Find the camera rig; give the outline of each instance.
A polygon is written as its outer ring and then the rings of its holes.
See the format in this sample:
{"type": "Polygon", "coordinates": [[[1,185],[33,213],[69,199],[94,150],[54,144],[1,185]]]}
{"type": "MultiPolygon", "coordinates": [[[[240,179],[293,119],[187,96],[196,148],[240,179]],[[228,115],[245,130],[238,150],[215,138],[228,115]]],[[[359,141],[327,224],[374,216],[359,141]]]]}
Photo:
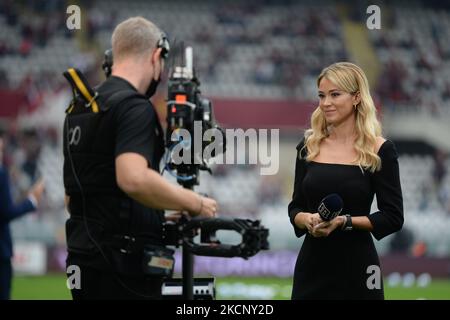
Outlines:
{"type": "Polygon", "coordinates": [[[267,240],[268,234],[268,230],[261,226],[258,220],[254,221],[247,219],[213,218],[215,219],[205,218],[194,218],[189,221],[185,219],[178,223],[166,223],[164,227],[164,241],[166,245],[173,245],[178,247],[184,243],[188,246],[190,252],[196,255],[203,256],[228,257],[240,257],[247,259],[262,250],[268,249],[269,245],[267,240]],[[241,243],[233,245],[227,244],[222,244],[217,238],[215,232],[219,230],[231,230],[239,233],[242,237],[241,243]],[[195,243],[194,238],[197,234],[199,232],[201,243],[195,243]]]}
{"type": "MultiPolygon", "coordinates": [[[[186,188],[191,189],[199,183],[199,170],[206,170],[212,173],[208,165],[208,160],[224,152],[226,147],[226,141],[224,131],[216,122],[211,101],[201,95],[200,82],[194,71],[193,64],[193,51],[190,46],[184,49],[186,66],[175,66],[169,80],[168,87],[166,144],[167,150],[166,169],[170,172],[176,171],[177,182],[186,188]],[[179,148],[179,152],[187,162],[176,162],[173,155],[174,148],[179,148]],[[210,153],[205,153],[209,147],[210,153]],[[208,135],[208,131],[213,134],[208,135]]],[[[164,241],[168,245],[182,246],[183,250],[182,273],[183,299],[193,299],[194,288],[193,269],[194,255],[222,257],[240,257],[247,259],[260,251],[269,249],[268,236],[268,230],[261,225],[259,221],[243,219],[207,218],[193,218],[189,220],[183,217],[178,223],[165,223],[164,241]],[[230,230],[239,233],[242,237],[242,242],[236,245],[223,244],[217,240],[216,234],[217,230],[230,230]],[[200,235],[200,243],[194,243],[194,237],[200,235]]],[[[211,281],[209,287],[214,287],[211,281]]]]}
{"type": "Polygon", "coordinates": [[[215,298],[215,278],[193,278],[193,255],[201,256],[222,257],[241,257],[245,259],[255,255],[261,250],[265,250],[269,249],[268,236],[268,230],[262,226],[258,220],[254,221],[247,219],[213,218],[193,218],[189,220],[184,216],[178,223],[166,223],[164,226],[164,241],[166,245],[172,245],[177,247],[182,246],[183,250],[183,276],[181,279],[177,278],[170,278],[165,280],[162,287],[162,294],[165,299],[188,299],[211,300],[215,298]],[[242,236],[241,242],[237,244],[222,244],[217,238],[215,233],[220,230],[231,230],[236,232],[242,236]],[[193,238],[200,235],[200,243],[196,243],[193,238]]]}

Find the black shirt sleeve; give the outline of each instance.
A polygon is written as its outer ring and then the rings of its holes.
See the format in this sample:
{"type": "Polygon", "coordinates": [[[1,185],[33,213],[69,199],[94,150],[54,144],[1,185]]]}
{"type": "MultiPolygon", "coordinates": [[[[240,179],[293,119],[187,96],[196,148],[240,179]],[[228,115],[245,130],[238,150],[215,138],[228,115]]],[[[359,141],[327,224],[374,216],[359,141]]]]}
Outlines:
{"type": "Polygon", "coordinates": [[[116,147],[115,150],[115,157],[128,152],[136,153],[145,157],[149,165],[151,164],[152,155],[155,142],[155,132],[156,128],[154,124],[156,120],[156,114],[149,104],[144,101],[140,103],[129,105],[121,105],[117,115],[116,147]]]}
{"type": "Polygon", "coordinates": [[[0,227],[6,224],[15,219],[20,217],[26,213],[34,210],[33,203],[28,199],[17,205],[13,203],[10,188],[10,184],[9,180],[8,173],[4,168],[0,167],[0,227]]]}
{"type": "Polygon", "coordinates": [[[306,154],[305,150],[301,150],[304,145],[304,138],[297,146],[297,151],[295,171],[294,189],[292,199],[288,206],[288,212],[291,224],[293,225],[296,236],[299,237],[303,236],[307,231],[307,229],[301,229],[296,226],[294,222],[295,216],[300,212],[305,211],[306,205],[306,199],[302,190],[302,182],[305,176],[306,172],[306,161],[304,158],[306,154]]]}
{"type": "Polygon", "coordinates": [[[376,171],[373,175],[373,186],[375,191],[379,211],[368,216],[373,228],[372,233],[377,240],[381,239],[401,229],[404,221],[403,212],[403,203],[399,172],[398,155],[395,146],[391,141],[387,140],[381,147],[379,151],[379,155],[382,162],[382,166],[380,171],[376,171]]]}

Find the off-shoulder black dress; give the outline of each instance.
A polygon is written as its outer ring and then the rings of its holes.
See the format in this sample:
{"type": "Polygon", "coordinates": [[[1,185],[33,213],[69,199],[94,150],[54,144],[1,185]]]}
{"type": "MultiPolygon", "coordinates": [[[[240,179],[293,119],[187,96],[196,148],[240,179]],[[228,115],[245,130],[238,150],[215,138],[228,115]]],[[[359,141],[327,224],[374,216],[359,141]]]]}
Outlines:
{"type": "Polygon", "coordinates": [[[297,237],[306,236],[298,256],[293,277],[292,299],[384,299],[383,283],[377,290],[376,280],[371,276],[375,275],[380,264],[371,234],[378,240],[399,230],[403,224],[403,202],[399,175],[398,156],[393,141],[387,140],[383,143],[378,152],[382,162],[382,169],[373,173],[367,170],[361,171],[360,166],[352,165],[322,163],[306,160],[306,147],[300,152],[304,143],[304,139],[297,147],[297,154],[293,198],[288,208],[289,216],[297,237]],[[344,202],[343,214],[349,214],[353,216],[368,216],[373,226],[373,232],[358,230],[347,231],[335,230],[327,237],[316,238],[307,233],[307,229],[300,229],[294,225],[294,217],[299,212],[316,212],[320,202],[324,197],[332,193],[340,194],[344,202]],[[375,193],[379,212],[369,214],[375,193]]]}

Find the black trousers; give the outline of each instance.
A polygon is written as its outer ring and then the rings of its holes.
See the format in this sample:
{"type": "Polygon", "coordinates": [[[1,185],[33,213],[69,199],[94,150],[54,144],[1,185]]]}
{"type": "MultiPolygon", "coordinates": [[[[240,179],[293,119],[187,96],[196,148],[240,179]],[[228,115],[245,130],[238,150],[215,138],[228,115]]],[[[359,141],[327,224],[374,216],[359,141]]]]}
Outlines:
{"type": "Polygon", "coordinates": [[[11,260],[9,259],[0,259],[0,300],[9,300],[10,298],[11,283],[12,275],[12,269],[11,260]]]}
{"type": "Polygon", "coordinates": [[[98,299],[111,300],[135,300],[139,299],[144,300],[148,300],[161,299],[161,294],[162,278],[156,277],[126,277],[122,275],[114,274],[105,270],[99,270],[88,266],[78,265],[80,269],[80,289],[75,287],[71,289],[72,298],[75,300],[94,300],[98,299]]]}

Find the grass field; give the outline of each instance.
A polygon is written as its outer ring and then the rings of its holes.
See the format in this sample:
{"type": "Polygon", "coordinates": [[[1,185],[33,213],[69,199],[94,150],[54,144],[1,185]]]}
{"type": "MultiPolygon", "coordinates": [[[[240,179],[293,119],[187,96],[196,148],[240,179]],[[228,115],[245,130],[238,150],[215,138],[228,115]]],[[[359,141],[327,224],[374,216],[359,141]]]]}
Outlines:
{"type": "MultiPolygon", "coordinates": [[[[216,278],[217,299],[289,299],[291,287],[291,279],[287,278],[245,278],[232,277],[228,278],[216,278]]],[[[51,274],[43,276],[16,276],[13,281],[12,299],[19,300],[65,300],[71,298],[70,293],[66,286],[64,274],[51,274]]],[[[385,287],[385,293],[386,299],[404,300],[427,299],[440,299],[450,300],[450,280],[446,279],[434,279],[427,287],[419,287],[415,285],[408,287],[385,287]]]]}

